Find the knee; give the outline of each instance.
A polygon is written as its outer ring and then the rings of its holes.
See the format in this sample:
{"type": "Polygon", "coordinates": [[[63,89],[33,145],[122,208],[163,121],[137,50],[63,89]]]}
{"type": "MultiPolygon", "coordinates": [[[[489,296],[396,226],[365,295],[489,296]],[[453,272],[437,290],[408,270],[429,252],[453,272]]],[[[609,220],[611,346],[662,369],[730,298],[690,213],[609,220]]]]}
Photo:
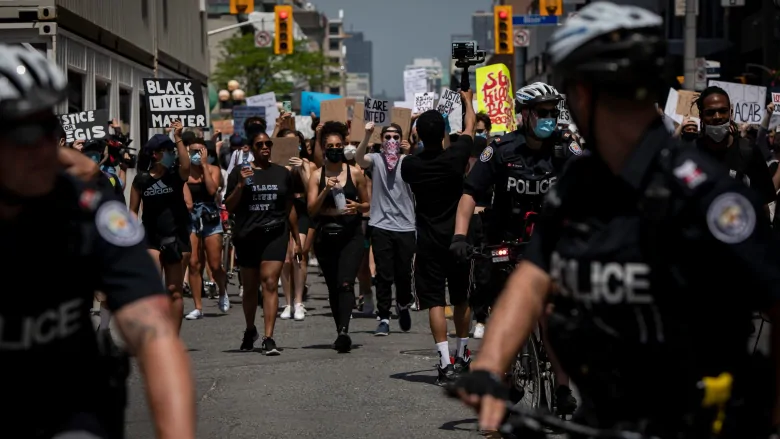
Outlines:
{"type": "Polygon", "coordinates": [[[261,279],[261,284],[263,292],[273,293],[276,294],[278,290],[278,279],[274,279],[273,277],[265,277],[261,279]]]}

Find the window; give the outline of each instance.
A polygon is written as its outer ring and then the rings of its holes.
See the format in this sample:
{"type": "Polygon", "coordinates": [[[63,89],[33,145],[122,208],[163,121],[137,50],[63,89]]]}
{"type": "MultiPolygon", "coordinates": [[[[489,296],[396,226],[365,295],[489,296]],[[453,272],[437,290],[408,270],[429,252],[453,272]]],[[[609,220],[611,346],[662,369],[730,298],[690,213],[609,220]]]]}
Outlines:
{"type": "Polygon", "coordinates": [[[338,72],[330,72],[330,81],[332,82],[341,80],[341,74],[338,72]]]}
{"type": "Polygon", "coordinates": [[[331,94],[338,95],[340,94],[340,88],[338,87],[330,87],[329,89],[329,93],[331,94]]]}
{"type": "Polygon", "coordinates": [[[123,132],[129,131],[129,125],[131,120],[132,98],[130,89],[120,88],[119,93],[119,116],[120,122],[123,126],[123,132]]]}
{"type": "Polygon", "coordinates": [[[336,39],[330,39],[329,42],[329,50],[334,51],[339,51],[340,49],[340,41],[336,39]]]}
{"type": "Polygon", "coordinates": [[[330,24],[329,27],[329,35],[333,36],[337,36],[340,35],[340,25],[338,24],[330,24]]]}
{"type": "Polygon", "coordinates": [[[84,83],[84,75],[68,70],[67,76],[68,82],[68,114],[83,111],[84,83]]]}
{"type": "Polygon", "coordinates": [[[331,57],[330,56],[329,61],[333,66],[338,67],[340,64],[340,59],[337,57],[331,57]]]}
{"type": "Polygon", "coordinates": [[[164,30],[166,30],[167,32],[168,26],[168,1],[166,0],[162,0],[162,6],[163,12],[162,10],[163,18],[163,24],[164,30]]]}
{"type": "Polygon", "coordinates": [[[96,102],[96,109],[99,110],[103,109],[110,110],[110,89],[111,85],[109,83],[96,80],[95,84],[96,102]]]}

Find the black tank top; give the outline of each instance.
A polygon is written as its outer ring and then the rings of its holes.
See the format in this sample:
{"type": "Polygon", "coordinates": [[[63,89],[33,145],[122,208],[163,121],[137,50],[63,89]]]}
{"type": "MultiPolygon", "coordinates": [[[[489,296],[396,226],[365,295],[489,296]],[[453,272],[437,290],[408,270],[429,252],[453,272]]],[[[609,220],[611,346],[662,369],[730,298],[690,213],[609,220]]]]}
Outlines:
{"type": "Polygon", "coordinates": [[[193,204],[202,203],[212,203],[216,201],[213,195],[209,195],[204,181],[196,183],[192,183],[188,182],[187,184],[191,194],[193,204]]]}
{"type": "MultiPolygon", "coordinates": [[[[352,180],[351,173],[351,168],[347,164],[347,180],[343,190],[346,199],[358,202],[358,194],[357,189],[352,180]]],[[[336,207],[335,200],[332,192],[331,191],[324,201],[321,208],[322,210],[336,207]]],[[[319,187],[320,191],[324,189],[326,185],[326,174],[324,166],[322,169],[319,187]]]]}

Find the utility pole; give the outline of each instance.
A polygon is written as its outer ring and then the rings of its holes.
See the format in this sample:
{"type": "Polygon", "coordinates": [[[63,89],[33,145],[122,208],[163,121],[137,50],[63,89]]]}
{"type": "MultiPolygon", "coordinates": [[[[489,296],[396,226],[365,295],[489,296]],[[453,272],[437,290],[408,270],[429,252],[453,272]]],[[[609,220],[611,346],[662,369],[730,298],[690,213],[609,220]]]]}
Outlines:
{"type": "Polygon", "coordinates": [[[684,43],[684,90],[694,90],[696,67],[695,69],[696,47],[696,33],[697,23],[696,8],[698,0],[685,0],[686,4],[684,43]]]}

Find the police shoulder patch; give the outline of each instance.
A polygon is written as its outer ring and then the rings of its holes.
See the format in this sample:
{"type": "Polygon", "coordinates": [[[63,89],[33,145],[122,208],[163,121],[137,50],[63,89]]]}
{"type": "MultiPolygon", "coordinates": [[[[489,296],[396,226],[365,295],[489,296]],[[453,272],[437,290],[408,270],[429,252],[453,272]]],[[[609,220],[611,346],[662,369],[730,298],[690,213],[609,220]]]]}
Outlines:
{"type": "Polygon", "coordinates": [[[746,197],[741,194],[734,192],[727,192],[716,197],[707,209],[706,219],[708,227],[713,236],[720,241],[729,244],[736,244],[741,242],[748,238],[754,231],[756,223],[756,213],[754,207],[746,197]]]}
{"type": "Polygon", "coordinates": [[[111,244],[122,247],[129,247],[140,243],[144,238],[144,230],[141,226],[136,218],[130,213],[125,205],[118,201],[108,201],[99,207],[95,216],[95,222],[97,230],[101,237],[111,244]]]}
{"type": "Polygon", "coordinates": [[[485,162],[487,162],[492,158],[494,151],[492,146],[487,146],[482,152],[480,155],[480,161],[485,162]]]}
{"type": "Polygon", "coordinates": [[[572,141],[569,146],[569,150],[575,155],[582,155],[582,150],[580,146],[574,141],[572,141]]]}

